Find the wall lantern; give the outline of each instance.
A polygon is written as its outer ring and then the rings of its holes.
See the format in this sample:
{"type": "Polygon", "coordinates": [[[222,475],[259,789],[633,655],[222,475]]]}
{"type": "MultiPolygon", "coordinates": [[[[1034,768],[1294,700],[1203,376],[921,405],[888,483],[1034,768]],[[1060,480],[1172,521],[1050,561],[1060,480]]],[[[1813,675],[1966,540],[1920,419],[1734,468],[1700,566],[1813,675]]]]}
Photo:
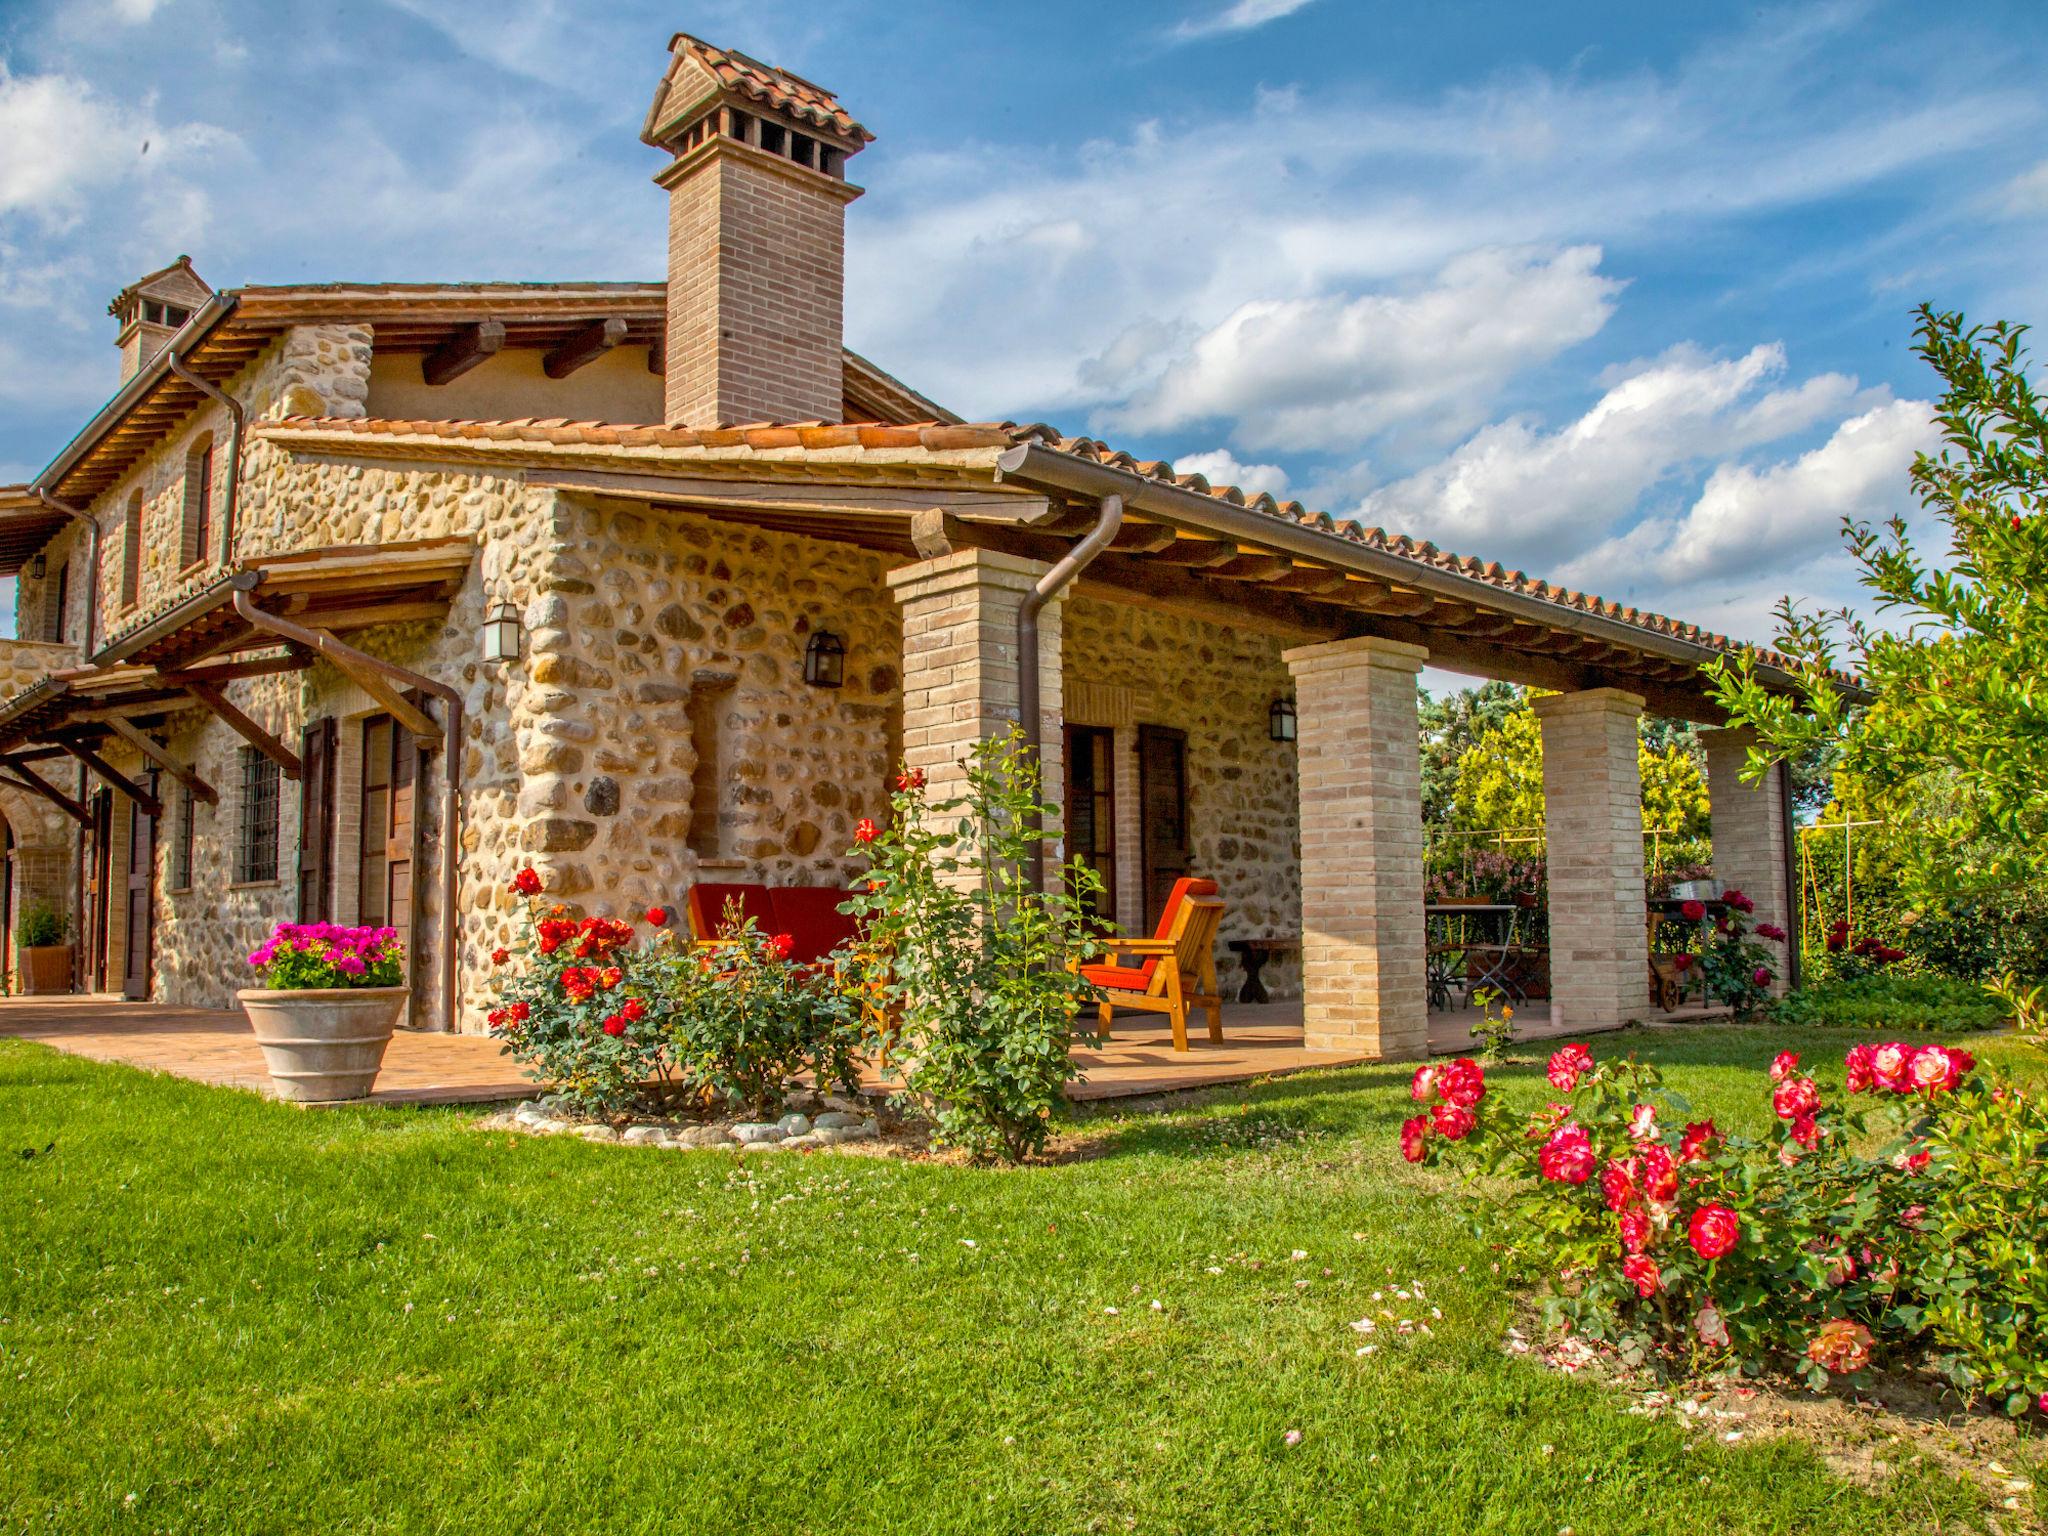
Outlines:
{"type": "Polygon", "coordinates": [[[29,573],[32,578],[39,580],[45,577],[47,570],[47,559],[45,554],[38,552],[29,563],[29,573]]]}
{"type": "Polygon", "coordinates": [[[1297,713],[1294,701],[1285,697],[1276,697],[1269,708],[1269,737],[1276,742],[1294,741],[1297,737],[1297,713]]]}
{"type": "Polygon", "coordinates": [[[500,601],[490,611],[483,628],[483,659],[488,662],[503,662],[516,661],[522,651],[523,623],[517,608],[510,601],[500,601]]]}
{"type": "Polygon", "coordinates": [[[803,675],[807,685],[837,689],[843,685],[845,650],[840,637],[829,631],[820,630],[811,635],[806,645],[803,675]]]}

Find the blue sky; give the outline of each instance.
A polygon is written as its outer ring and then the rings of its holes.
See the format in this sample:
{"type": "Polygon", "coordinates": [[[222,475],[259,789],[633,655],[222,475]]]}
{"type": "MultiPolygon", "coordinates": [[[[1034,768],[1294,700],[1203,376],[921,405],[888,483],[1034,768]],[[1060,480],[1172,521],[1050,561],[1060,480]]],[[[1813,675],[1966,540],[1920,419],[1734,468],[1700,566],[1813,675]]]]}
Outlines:
{"type": "Polygon", "coordinates": [[[1909,310],[1922,297],[1984,317],[2048,321],[2048,8],[2026,3],[1761,6],[1197,0],[1152,4],[931,5],[413,0],[315,5],[233,0],[0,0],[0,481],[37,471],[114,387],[110,294],[182,250],[215,285],[352,278],[643,278],[661,273],[664,209],[637,126],[678,26],[824,82],[879,136],[851,169],[869,193],[849,211],[848,343],[969,416],[1039,420],[1758,639],[1780,594],[1837,602],[1854,593],[1838,520],[1907,509],[1904,468],[1925,443],[1928,378],[1908,350],[1909,310]]]}

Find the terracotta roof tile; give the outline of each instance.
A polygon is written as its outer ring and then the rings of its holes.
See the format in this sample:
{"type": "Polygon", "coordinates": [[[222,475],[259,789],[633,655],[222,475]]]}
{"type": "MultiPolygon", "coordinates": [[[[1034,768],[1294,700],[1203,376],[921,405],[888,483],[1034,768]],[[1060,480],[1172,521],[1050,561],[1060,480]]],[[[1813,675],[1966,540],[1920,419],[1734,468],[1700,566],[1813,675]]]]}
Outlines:
{"type": "Polygon", "coordinates": [[[848,114],[831,92],[786,70],[680,32],[671,39],[671,55],[694,62],[724,90],[820,128],[827,129],[842,138],[870,142],[874,136],[848,114]]]}

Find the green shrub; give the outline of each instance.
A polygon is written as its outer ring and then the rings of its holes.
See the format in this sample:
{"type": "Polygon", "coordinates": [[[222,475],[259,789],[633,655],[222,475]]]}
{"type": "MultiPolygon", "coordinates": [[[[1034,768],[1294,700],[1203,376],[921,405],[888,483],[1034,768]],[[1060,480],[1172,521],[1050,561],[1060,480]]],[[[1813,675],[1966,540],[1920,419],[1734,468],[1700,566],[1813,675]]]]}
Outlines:
{"type": "Polygon", "coordinates": [[[1038,769],[1014,726],[1005,735],[978,743],[968,763],[965,795],[929,804],[921,772],[906,771],[899,779],[888,831],[863,821],[856,851],[871,860],[870,874],[851,907],[866,923],[859,973],[878,1013],[893,1020],[898,1039],[891,1065],[909,1099],[934,1127],[936,1142],[963,1147],[976,1157],[1022,1158],[1042,1148],[1072,1069],[1069,1055],[1077,1012],[1096,995],[1077,967],[1096,952],[1087,905],[1101,881],[1076,859],[1051,894],[1030,885],[1025,861],[1053,810],[1040,802],[1038,769]]]}
{"type": "Polygon", "coordinates": [[[1940,976],[1885,973],[1850,979],[1812,982],[1778,1000],[1770,1010],[1773,1021],[1790,1025],[1920,1031],[1952,1029],[1980,1032],[1998,1027],[2009,1015],[2009,1009],[1978,983],[1940,976]]]}
{"type": "Polygon", "coordinates": [[[16,943],[19,948],[59,946],[67,942],[68,925],[64,916],[55,905],[46,900],[38,899],[26,903],[17,922],[16,943]]]}

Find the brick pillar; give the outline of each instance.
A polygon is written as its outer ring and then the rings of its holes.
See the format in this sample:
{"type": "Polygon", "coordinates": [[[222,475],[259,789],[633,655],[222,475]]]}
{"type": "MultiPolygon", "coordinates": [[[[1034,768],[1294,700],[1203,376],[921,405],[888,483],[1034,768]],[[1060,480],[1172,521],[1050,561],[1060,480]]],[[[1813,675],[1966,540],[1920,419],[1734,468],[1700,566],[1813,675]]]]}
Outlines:
{"type": "Polygon", "coordinates": [[[1363,1052],[1384,1060],[1421,1059],[1428,1049],[1422,820],[1416,679],[1429,654],[1420,647],[1370,636],[1284,651],[1297,688],[1305,1045],[1363,1052]]]}
{"type": "Polygon", "coordinates": [[[1638,733],[1644,698],[1615,689],[1603,688],[1535,698],[1543,742],[1547,864],[1553,1006],[1573,1031],[1613,1027],[1644,1015],[1648,998],[1648,963],[1638,733]]]}
{"type": "MultiPolygon", "coordinates": [[[[977,741],[991,737],[1017,722],[1020,705],[1016,623],[1021,603],[1048,565],[999,552],[970,549],[893,570],[886,579],[901,609],[903,625],[903,755],[908,766],[925,771],[931,799],[942,800],[963,792],[963,763],[977,741]]],[[[1063,795],[1061,603],[1055,601],[1039,614],[1042,798],[1057,808],[1063,795]]],[[[1062,845],[1055,841],[1047,849],[1048,880],[1056,877],[1062,845]]],[[[1047,832],[1057,838],[1057,818],[1047,832]]]]}
{"type": "MultiPolygon", "coordinates": [[[[1760,783],[1746,784],[1739,778],[1749,749],[1757,738],[1748,727],[1702,730],[1699,735],[1706,752],[1712,819],[1714,871],[1724,888],[1739,889],[1756,903],[1751,922],[1773,924],[1789,932],[1791,927],[1786,875],[1786,818],[1782,776],[1774,766],[1760,783]]],[[[1770,942],[1777,979],[1771,989],[1780,995],[1786,990],[1788,971],[1786,944],[1770,942]]]]}

